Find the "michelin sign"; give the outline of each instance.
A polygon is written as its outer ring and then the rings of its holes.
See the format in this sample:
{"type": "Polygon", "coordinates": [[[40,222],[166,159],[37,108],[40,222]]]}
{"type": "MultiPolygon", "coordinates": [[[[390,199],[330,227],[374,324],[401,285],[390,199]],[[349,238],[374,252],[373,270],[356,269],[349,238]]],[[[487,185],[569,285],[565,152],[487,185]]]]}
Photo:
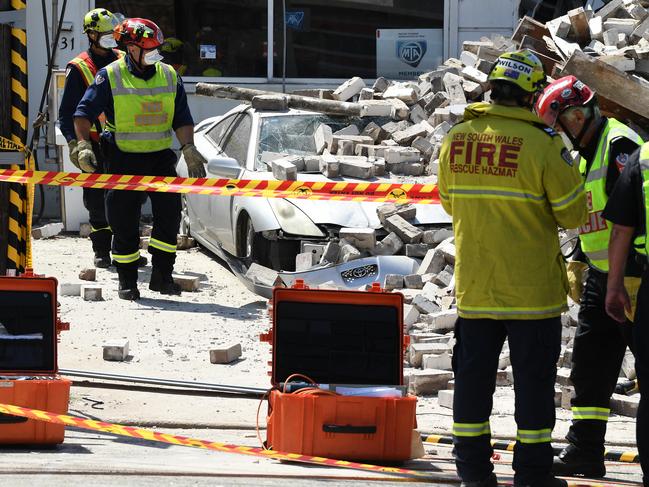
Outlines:
{"type": "Polygon", "coordinates": [[[377,29],[376,52],[377,76],[382,76],[393,79],[411,79],[425,72],[433,70],[442,62],[443,48],[443,29],[427,29],[411,30],[389,29],[377,29]]]}

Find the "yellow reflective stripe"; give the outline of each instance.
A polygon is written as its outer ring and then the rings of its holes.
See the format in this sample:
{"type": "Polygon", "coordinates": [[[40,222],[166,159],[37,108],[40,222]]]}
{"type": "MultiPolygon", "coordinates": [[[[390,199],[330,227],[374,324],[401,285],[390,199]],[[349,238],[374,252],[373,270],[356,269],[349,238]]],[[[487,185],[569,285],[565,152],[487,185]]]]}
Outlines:
{"type": "Polygon", "coordinates": [[[91,224],[91,233],[98,232],[104,230],[112,231],[110,226],[99,228],[94,228],[91,224]]]}
{"type": "Polygon", "coordinates": [[[551,199],[550,203],[554,210],[558,210],[562,209],[568,206],[573,202],[584,192],[584,188],[582,183],[579,183],[571,192],[566,195],[556,199],[551,199]]]}
{"type": "Polygon", "coordinates": [[[491,435],[490,426],[489,421],[481,423],[453,423],[452,434],[459,437],[474,437],[486,435],[491,435]]]}
{"type": "Polygon", "coordinates": [[[534,444],[551,442],[551,434],[552,430],[549,428],[545,429],[535,430],[518,430],[517,439],[520,443],[530,444],[534,444]]]}
{"type": "Polygon", "coordinates": [[[117,263],[124,264],[132,263],[138,261],[140,257],[140,254],[139,249],[138,251],[132,254],[125,255],[112,253],[112,259],[116,261],[117,263]]]}
{"type": "Polygon", "coordinates": [[[177,244],[169,244],[161,241],[154,238],[151,238],[149,243],[149,247],[158,249],[159,250],[170,253],[175,253],[176,251],[177,244]]]}
{"type": "Polygon", "coordinates": [[[453,186],[449,188],[448,193],[460,198],[464,197],[473,199],[480,198],[507,200],[516,200],[537,203],[541,203],[546,200],[544,196],[525,191],[516,190],[509,188],[470,187],[465,187],[453,186]]]}
{"type": "Polygon", "coordinates": [[[545,307],[493,307],[471,306],[467,306],[463,305],[457,308],[464,314],[470,314],[493,313],[510,315],[533,314],[543,314],[555,312],[560,312],[564,310],[567,304],[563,303],[558,305],[552,305],[545,307]]]}
{"type": "Polygon", "coordinates": [[[595,420],[608,421],[610,413],[610,409],[606,408],[592,407],[572,407],[573,419],[580,420],[588,419],[595,420]]]}

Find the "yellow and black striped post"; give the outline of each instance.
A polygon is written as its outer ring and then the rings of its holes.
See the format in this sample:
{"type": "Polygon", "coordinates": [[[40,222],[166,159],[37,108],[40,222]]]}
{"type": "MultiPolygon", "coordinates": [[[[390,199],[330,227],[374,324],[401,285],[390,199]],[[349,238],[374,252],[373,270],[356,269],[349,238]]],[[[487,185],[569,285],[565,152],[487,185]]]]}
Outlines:
{"type": "MultiPolygon", "coordinates": [[[[14,269],[19,273],[23,273],[26,267],[31,267],[30,237],[31,227],[31,197],[33,193],[27,185],[11,184],[9,192],[7,254],[6,269],[14,269]]],[[[27,88],[27,38],[25,29],[12,28],[10,52],[11,62],[11,140],[24,147],[27,142],[28,103],[27,88]]],[[[16,10],[26,9],[26,0],[11,0],[11,9],[16,10]]],[[[26,153],[25,166],[29,168],[29,158],[26,153]]],[[[19,170],[19,165],[11,167],[19,170]]]]}

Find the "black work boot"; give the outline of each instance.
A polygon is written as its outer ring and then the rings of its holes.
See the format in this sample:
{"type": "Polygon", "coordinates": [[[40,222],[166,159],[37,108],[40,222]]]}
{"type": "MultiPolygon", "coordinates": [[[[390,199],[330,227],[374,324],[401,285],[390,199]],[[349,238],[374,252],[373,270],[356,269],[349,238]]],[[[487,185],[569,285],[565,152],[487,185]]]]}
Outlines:
{"type": "Polygon", "coordinates": [[[109,251],[95,251],[94,256],[94,266],[98,268],[106,268],[110,267],[111,263],[111,259],[109,251]]]}
{"type": "Polygon", "coordinates": [[[573,476],[577,475],[592,478],[600,478],[606,476],[606,470],[603,456],[599,456],[583,451],[571,444],[564,448],[553,462],[552,473],[556,475],[569,476],[573,476]]]}
{"type": "Polygon", "coordinates": [[[480,481],[461,481],[461,487],[497,487],[498,483],[496,475],[492,472],[489,477],[480,481]]]}
{"type": "Polygon", "coordinates": [[[181,295],[181,287],[174,282],[170,272],[168,273],[159,272],[154,269],[152,273],[149,288],[150,290],[158,292],[165,295],[181,295]]]}
{"type": "Polygon", "coordinates": [[[140,299],[140,294],[137,288],[137,268],[131,269],[132,268],[124,269],[118,268],[119,283],[118,294],[119,298],[126,300],[130,300],[134,301],[140,299]]]}

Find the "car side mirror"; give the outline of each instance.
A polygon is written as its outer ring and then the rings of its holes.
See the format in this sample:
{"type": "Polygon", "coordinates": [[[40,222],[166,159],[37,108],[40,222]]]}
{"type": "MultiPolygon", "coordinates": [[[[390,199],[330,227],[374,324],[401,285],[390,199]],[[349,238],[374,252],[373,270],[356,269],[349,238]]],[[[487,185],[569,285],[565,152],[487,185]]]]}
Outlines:
{"type": "Polygon", "coordinates": [[[210,158],[207,165],[207,173],[222,177],[234,179],[238,179],[242,169],[240,165],[236,159],[224,155],[216,157],[210,158]]]}

